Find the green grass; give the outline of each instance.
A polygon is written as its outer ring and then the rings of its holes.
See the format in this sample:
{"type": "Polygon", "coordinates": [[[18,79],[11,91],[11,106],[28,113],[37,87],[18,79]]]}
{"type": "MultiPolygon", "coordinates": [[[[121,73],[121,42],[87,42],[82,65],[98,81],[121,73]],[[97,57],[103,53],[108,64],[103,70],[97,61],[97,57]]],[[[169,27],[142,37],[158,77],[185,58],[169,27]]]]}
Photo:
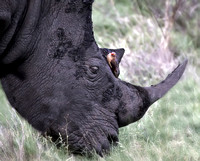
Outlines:
{"type": "MultiPolygon", "coordinates": [[[[200,50],[189,36],[176,30],[172,32],[172,40],[171,44],[180,54],[177,60],[182,60],[184,56],[189,58],[189,63],[186,71],[183,77],[177,85],[163,98],[151,106],[147,113],[140,121],[120,129],[119,142],[118,146],[112,148],[110,154],[101,159],[96,155],[92,158],[70,155],[68,154],[67,147],[57,149],[55,145],[43,137],[12,109],[6,99],[4,92],[0,89],[0,161],[15,160],[48,160],[56,161],[67,160],[72,161],[76,160],[125,161],[133,160],[140,161],[149,161],[162,160],[166,161],[177,160],[200,160],[200,67],[200,60],[199,56],[200,50]]],[[[154,19],[149,16],[145,7],[145,14],[141,14],[137,8],[137,3],[130,0],[103,0],[95,2],[93,19],[94,23],[95,37],[100,47],[105,47],[116,48],[125,47],[126,51],[121,67],[121,78],[135,84],[149,84],[157,82],[167,75],[171,69],[169,68],[164,69],[161,74],[156,70],[158,66],[146,62],[147,56],[149,60],[155,59],[153,55],[158,47],[162,34],[161,30],[154,19]]]]}

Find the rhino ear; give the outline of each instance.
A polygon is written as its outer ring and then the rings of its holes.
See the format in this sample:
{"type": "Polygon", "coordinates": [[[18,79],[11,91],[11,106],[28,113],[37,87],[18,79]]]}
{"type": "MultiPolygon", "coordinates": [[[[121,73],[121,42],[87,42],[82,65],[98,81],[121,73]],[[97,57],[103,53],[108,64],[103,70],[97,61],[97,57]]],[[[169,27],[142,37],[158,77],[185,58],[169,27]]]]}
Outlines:
{"type": "Polygon", "coordinates": [[[123,56],[125,52],[125,49],[121,48],[119,49],[114,49],[116,50],[112,49],[110,50],[112,50],[116,53],[118,64],[120,63],[123,56]]]}
{"type": "Polygon", "coordinates": [[[99,49],[101,50],[104,57],[106,58],[109,53],[115,52],[116,53],[117,61],[118,65],[120,63],[123,56],[125,52],[125,49],[121,48],[117,49],[112,49],[103,48],[99,49]]]}

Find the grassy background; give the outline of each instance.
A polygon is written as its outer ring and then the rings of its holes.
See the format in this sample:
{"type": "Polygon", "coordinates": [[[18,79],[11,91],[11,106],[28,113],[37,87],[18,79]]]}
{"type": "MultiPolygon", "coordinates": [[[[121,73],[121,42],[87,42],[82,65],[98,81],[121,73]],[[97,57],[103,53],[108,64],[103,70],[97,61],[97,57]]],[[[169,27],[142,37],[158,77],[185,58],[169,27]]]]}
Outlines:
{"type": "MultiPolygon", "coordinates": [[[[178,62],[182,61],[186,57],[190,60],[186,71],[180,82],[162,99],[157,102],[150,108],[145,116],[139,121],[126,127],[120,129],[120,141],[118,146],[112,149],[110,155],[100,158],[97,155],[92,158],[87,158],[68,154],[67,147],[58,149],[50,142],[45,139],[19,116],[10,106],[6,99],[4,92],[0,89],[0,160],[59,160],[111,160],[115,161],[122,160],[146,160],[144,161],[153,160],[200,160],[200,69],[200,37],[199,10],[194,11],[191,19],[185,12],[184,8],[177,18],[177,22],[171,36],[172,37],[170,48],[175,54],[175,61],[171,64],[166,66],[164,62],[156,62],[155,54],[163,54],[158,52],[159,43],[163,35],[160,26],[162,27],[163,4],[157,3],[153,3],[156,5],[146,5],[142,3],[138,5],[137,1],[127,0],[95,0],[93,16],[95,34],[96,40],[100,47],[118,48],[123,47],[127,50],[121,64],[121,79],[126,80],[135,84],[146,85],[157,82],[164,78],[178,62]],[[161,15],[161,18],[155,16],[161,15]],[[156,22],[155,18],[159,19],[156,22]]],[[[188,6],[190,6],[187,1],[186,6],[189,12],[188,6]]]]}

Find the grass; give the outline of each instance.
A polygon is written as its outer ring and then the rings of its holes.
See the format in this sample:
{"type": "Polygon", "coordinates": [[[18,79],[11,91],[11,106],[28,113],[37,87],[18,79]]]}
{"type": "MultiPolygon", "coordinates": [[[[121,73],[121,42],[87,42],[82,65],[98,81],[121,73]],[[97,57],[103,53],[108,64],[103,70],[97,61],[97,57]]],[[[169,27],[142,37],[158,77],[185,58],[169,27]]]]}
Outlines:
{"type": "MultiPolygon", "coordinates": [[[[92,158],[70,155],[68,154],[67,147],[63,147],[58,150],[53,143],[45,139],[11,108],[6,99],[4,92],[0,89],[0,160],[4,161],[11,160],[47,160],[58,161],[67,160],[72,161],[77,160],[124,161],[134,160],[138,161],[143,160],[147,161],[162,160],[166,161],[177,160],[200,160],[200,75],[199,53],[200,49],[196,48],[192,40],[189,36],[177,31],[173,31],[172,38],[172,46],[182,54],[176,60],[182,60],[186,55],[189,59],[189,64],[183,78],[166,96],[151,106],[147,113],[140,121],[120,129],[119,145],[111,149],[110,155],[101,158],[96,155],[92,158]]],[[[126,53],[121,66],[121,78],[135,84],[149,84],[157,82],[163,78],[171,70],[168,68],[164,69],[160,75],[155,64],[146,63],[145,60],[149,56],[149,60],[153,59],[152,55],[154,54],[162,36],[161,30],[154,20],[151,16],[143,16],[139,11],[135,11],[135,7],[136,3],[130,0],[126,0],[125,4],[123,0],[103,0],[95,2],[93,19],[94,21],[95,36],[99,46],[104,47],[116,48],[125,47],[126,53]]]]}

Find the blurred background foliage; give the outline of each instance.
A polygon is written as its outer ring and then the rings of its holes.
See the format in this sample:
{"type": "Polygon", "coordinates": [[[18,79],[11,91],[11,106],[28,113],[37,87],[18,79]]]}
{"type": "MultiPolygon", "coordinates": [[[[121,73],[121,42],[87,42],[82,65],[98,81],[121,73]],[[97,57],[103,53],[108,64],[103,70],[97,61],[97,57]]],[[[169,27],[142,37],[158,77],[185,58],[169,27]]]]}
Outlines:
{"type": "Polygon", "coordinates": [[[199,67],[200,65],[197,57],[200,56],[200,48],[199,44],[200,40],[200,9],[198,0],[189,1],[183,0],[165,0],[161,1],[157,0],[145,0],[141,1],[137,0],[125,0],[127,1],[119,0],[103,0],[100,2],[96,3],[93,17],[94,19],[94,27],[96,39],[98,43],[101,47],[105,47],[116,48],[125,47],[126,51],[125,57],[122,62],[121,75],[123,78],[140,84],[153,83],[157,80],[166,76],[166,73],[176,66],[178,62],[186,57],[193,63],[199,67]],[[178,3],[178,8],[175,13],[173,26],[165,32],[165,24],[170,22],[169,17],[166,17],[166,2],[169,1],[169,8],[167,11],[169,16],[173,15],[173,8],[178,3]],[[168,44],[167,50],[163,50],[162,40],[163,42],[168,35],[170,38],[168,44]],[[137,78],[133,76],[137,74],[137,78]],[[129,68],[133,69],[128,71],[129,68]]]}
{"type": "Polygon", "coordinates": [[[154,104],[140,121],[120,129],[119,145],[111,149],[110,155],[100,158],[96,155],[92,158],[88,158],[79,156],[69,155],[66,147],[62,147],[58,149],[51,142],[46,140],[15,112],[10,106],[6,99],[4,92],[0,89],[0,160],[71,160],[109,160],[116,161],[121,160],[125,161],[140,160],[151,161],[160,160],[200,160],[200,1],[198,0],[131,0],[95,0],[93,8],[93,18],[95,38],[100,47],[115,48],[125,48],[126,52],[120,66],[121,73],[120,78],[134,84],[145,85],[155,84],[167,76],[176,65],[187,57],[189,61],[186,71],[178,84],[162,99],[154,104]]]}

